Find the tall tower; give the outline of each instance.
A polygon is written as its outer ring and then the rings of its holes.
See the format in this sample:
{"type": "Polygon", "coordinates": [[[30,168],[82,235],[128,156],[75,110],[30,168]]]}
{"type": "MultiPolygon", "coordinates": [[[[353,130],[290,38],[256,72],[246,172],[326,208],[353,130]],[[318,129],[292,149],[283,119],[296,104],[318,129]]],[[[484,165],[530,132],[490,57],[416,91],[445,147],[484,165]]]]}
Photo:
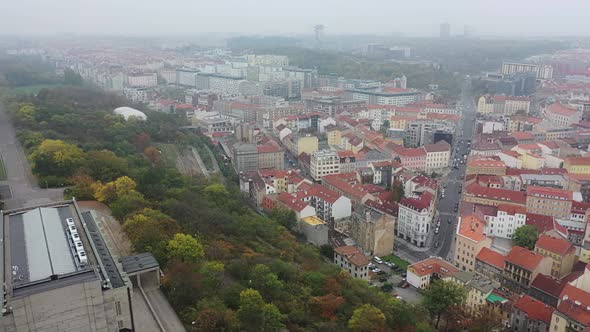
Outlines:
{"type": "Polygon", "coordinates": [[[315,33],[315,40],[318,45],[320,44],[323,39],[325,26],[321,24],[317,24],[319,25],[315,25],[314,29],[315,33]]]}
{"type": "Polygon", "coordinates": [[[445,23],[440,24],[440,38],[446,39],[450,38],[451,34],[450,30],[451,28],[449,23],[445,22],[445,23]]]}

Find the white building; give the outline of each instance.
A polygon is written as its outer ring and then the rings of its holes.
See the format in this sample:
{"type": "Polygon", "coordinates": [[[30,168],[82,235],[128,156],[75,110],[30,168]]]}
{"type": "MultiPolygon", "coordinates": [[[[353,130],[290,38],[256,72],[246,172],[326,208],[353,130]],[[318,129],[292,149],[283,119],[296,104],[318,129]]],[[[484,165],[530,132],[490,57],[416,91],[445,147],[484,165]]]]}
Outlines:
{"type": "Polygon", "coordinates": [[[400,201],[398,215],[398,221],[396,225],[396,235],[415,245],[422,247],[426,246],[426,241],[428,234],[430,231],[430,224],[434,214],[432,204],[434,198],[433,195],[428,192],[424,192],[419,197],[408,197],[404,198],[400,201]]]}
{"type": "Polygon", "coordinates": [[[516,229],[525,225],[526,219],[526,208],[518,206],[502,204],[498,206],[496,216],[490,215],[486,215],[484,218],[486,222],[484,229],[484,233],[489,237],[497,237],[511,239],[516,229]]]}
{"type": "Polygon", "coordinates": [[[424,148],[426,151],[426,172],[429,173],[439,171],[445,168],[449,167],[449,165],[451,154],[451,147],[446,141],[442,140],[434,144],[425,145],[424,148]]]}
{"type": "Polygon", "coordinates": [[[131,74],[127,75],[127,83],[129,87],[135,87],[139,88],[144,87],[153,87],[157,86],[157,74],[155,73],[148,73],[144,74],[131,74]]]}
{"type": "Polygon", "coordinates": [[[321,150],[312,153],[310,159],[310,171],[312,178],[316,181],[320,181],[323,176],[331,174],[340,174],[340,160],[336,151],[328,150],[321,150]]]}
{"type": "Polygon", "coordinates": [[[551,79],[553,72],[553,67],[550,65],[535,64],[531,63],[516,62],[504,61],[502,65],[501,72],[502,74],[507,75],[515,73],[526,72],[535,72],[537,79],[551,79]]]}
{"type": "Polygon", "coordinates": [[[334,249],[334,263],[344,270],[348,272],[352,277],[365,280],[369,280],[368,266],[369,262],[367,258],[360,250],[353,246],[343,246],[334,249]]]}
{"type": "Polygon", "coordinates": [[[148,96],[148,92],[146,88],[125,88],[124,87],[123,92],[126,98],[134,103],[144,103],[149,101],[148,96]]]}
{"type": "Polygon", "coordinates": [[[198,72],[197,70],[191,69],[177,69],[176,72],[176,82],[178,85],[195,88],[196,87],[196,83],[198,72]]]}

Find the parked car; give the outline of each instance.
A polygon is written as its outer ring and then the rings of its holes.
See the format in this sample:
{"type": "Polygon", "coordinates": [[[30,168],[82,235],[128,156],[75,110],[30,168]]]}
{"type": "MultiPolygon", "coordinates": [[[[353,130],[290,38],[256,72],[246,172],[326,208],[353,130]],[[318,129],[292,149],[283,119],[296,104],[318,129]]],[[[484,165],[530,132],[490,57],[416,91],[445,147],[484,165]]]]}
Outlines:
{"type": "Polygon", "coordinates": [[[436,227],[434,233],[437,234],[439,233],[439,229],[440,228],[436,227]]]}
{"type": "Polygon", "coordinates": [[[452,224],[452,221],[450,217],[447,221],[449,223],[447,224],[452,224]]]}
{"type": "Polygon", "coordinates": [[[380,264],[383,264],[383,262],[381,258],[377,256],[376,255],[373,259],[374,261],[380,264]]]}
{"type": "Polygon", "coordinates": [[[382,271],[378,268],[374,268],[372,271],[375,273],[378,273],[382,271]]]}
{"type": "Polygon", "coordinates": [[[409,287],[410,286],[408,282],[404,282],[404,284],[400,287],[403,288],[404,288],[404,289],[409,287]]]}
{"type": "Polygon", "coordinates": [[[381,282],[387,282],[387,278],[385,277],[380,277],[378,280],[381,282]]]}
{"type": "Polygon", "coordinates": [[[437,240],[434,244],[434,247],[437,248],[440,246],[440,242],[438,241],[437,240]]]}

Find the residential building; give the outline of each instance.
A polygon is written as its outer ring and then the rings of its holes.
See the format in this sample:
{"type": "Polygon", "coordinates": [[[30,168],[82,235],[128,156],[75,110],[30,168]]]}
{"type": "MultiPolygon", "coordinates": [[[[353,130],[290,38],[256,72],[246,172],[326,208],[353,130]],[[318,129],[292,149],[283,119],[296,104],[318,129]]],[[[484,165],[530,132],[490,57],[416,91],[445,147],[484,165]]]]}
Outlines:
{"type": "Polygon", "coordinates": [[[506,116],[512,115],[518,111],[523,111],[528,114],[530,107],[530,99],[527,97],[522,97],[498,95],[485,95],[478,98],[477,112],[484,114],[492,114],[506,116]]]}
{"type": "Polygon", "coordinates": [[[493,250],[483,246],[475,258],[475,272],[479,275],[483,276],[491,280],[494,280],[498,282],[501,282],[504,269],[505,257],[501,254],[493,250]]]}
{"type": "Polygon", "coordinates": [[[468,282],[466,286],[467,294],[466,301],[466,305],[469,310],[474,314],[482,312],[487,305],[487,299],[492,293],[496,288],[499,288],[500,284],[489,279],[478,276],[468,282]]]}
{"type": "Polygon", "coordinates": [[[553,76],[553,67],[550,65],[539,64],[519,62],[508,61],[504,61],[501,70],[501,74],[508,75],[516,73],[531,72],[536,74],[537,79],[551,79],[553,76]]]}
{"type": "Polygon", "coordinates": [[[528,294],[532,297],[554,308],[558,306],[559,301],[559,297],[561,293],[567,282],[542,274],[538,274],[531,284],[528,294]]]}
{"type": "Polygon", "coordinates": [[[551,324],[551,320],[554,309],[546,304],[527,295],[521,295],[515,302],[512,308],[512,312],[510,322],[511,330],[514,331],[541,332],[550,332],[549,328],[551,324]]]}
{"type": "Polygon", "coordinates": [[[368,252],[375,256],[383,256],[390,255],[393,251],[394,245],[395,217],[364,205],[362,208],[357,208],[351,217],[352,221],[351,224],[350,235],[360,247],[363,251],[368,252]]]}
{"type": "Polygon", "coordinates": [[[399,204],[398,219],[396,230],[396,235],[399,237],[420,247],[424,247],[426,244],[426,240],[430,231],[430,227],[434,212],[433,211],[433,206],[434,196],[428,192],[425,192],[417,197],[406,197],[401,200],[399,204]]]}
{"type": "Polygon", "coordinates": [[[273,169],[280,170],[284,169],[284,150],[275,144],[268,144],[264,145],[257,145],[258,159],[258,169],[273,169]]]}
{"type": "Polygon", "coordinates": [[[376,200],[378,199],[366,190],[357,178],[356,173],[341,173],[339,174],[327,175],[323,177],[322,184],[326,187],[342,195],[347,197],[355,204],[364,204],[368,200],[376,200]]]}
{"type": "Polygon", "coordinates": [[[426,152],[426,172],[430,174],[431,172],[440,171],[443,169],[448,167],[450,159],[451,153],[451,146],[445,141],[439,141],[438,143],[425,145],[424,148],[426,152]]]}
{"type": "Polygon", "coordinates": [[[490,158],[478,157],[472,157],[467,160],[466,175],[473,174],[506,175],[506,166],[503,161],[490,158]]]}
{"type": "Polygon", "coordinates": [[[411,265],[407,269],[407,282],[414,287],[421,289],[425,289],[435,280],[447,280],[451,278],[460,271],[456,267],[440,258],[436,257],[432,257],[411,265]]]}
{"type": "Polygon", "coordinates": [[[354,101],[364,101],[370,104],[390,105],[401,106],[408,104],[413,103],[422,99],[422,94],[418,92],[405,91],[403,92],[382,92],[369,90],[357,89],[346,89],[346,94],[350,96],[349,98],[354,101]]]}
{"type": "Polygon", "coordinates": [[[581,121],[581,112],[576,109],[565,106],[559,103],[555,103],[548,106],[544,112],[545,118],[548,122],[557,127],[563,128],[564,127],[569,127],[573,124],[581,121]]]}
{"type": "Polygon", "coordinates": [[[561,293],[559,303],[552,316],[550,331],[583,331],[590,327],[590,310],[587,309],[590,307],[590,293],[584,290],[580,289],[568,284],[564,288],[561,293]]]}
{"type": "Polygon", "coordinates": [[[476,265],[476,257],[482,248],[490,248],[492,241],[484,233],[485,222],[475,215],[464,216],[459,218],[459,224],[455,241],[455,256],[454,261],[455,265],[464,271],[474,272],[476,265]]]}
{"type": "Polygon", "coordinates": [[[310,162],[310,169],[311,177],[316,181],[320,181],[324,175],[335,174],[340,174],[340,159],[337,152],[332,150],[322,150],[311,153],[310,162]]]}
{"type": "Polygon", "coordinates": [[[587,175],[590,174],[590,157],[569,157],[564,159],[564,163],[563,167],[571,174],[583,174],[587,175]]]}
{"type": "Polygon", "coordinates": [[[318,137],[310,134],[304,135],[295,134],[291,134],[286,136],[283,140],[283,142],[288,150],[293,154],[297,156],[301,155],[303,153],[310,155],[314,152],[319,150],[319,144],[318,137]]]}
{"type": "Polygon", "coordinates": [[[515,231],[520,227],[525,225],[526,221],[526,208],[522,206],[503,204],[498,204],[496,215],[487,215],[484,217],[486,222],[484,232],[487,236],[511,239],[515,231]]]}
{"type": "Polygon", "coordinates": [[[522,293],[527,291],[530,285],[539,273],[545,274],[549,274],[551,269],[551,259],[522,247],[515,245],[505,257],[505,263],[502,281],[503,286],[516,293],[522,293]]]}
{"type": "Polygon", "coordinates": [[[310,188],[298,191],[296,195],[298,199],[315,208],[315,211],[318,217],[327,222],[331,223],[336,220],[351,217],[352,209],[351,199],[341,194],[322,185],[314,184],[310,188]]]}
{"type": "Polygon", "coordinates": [[[232,160],[237,173],[241,172],[254,171],[258,169],[258,151],[256,143],[236,143],[233,147],[233,156],[232,160]]]}
{"type": "Polygon", "coordinates": [[[347,173],[354,172],[356,167],[356,156],[354,152],[353,151],[345,150],[341,150],[336,152],[339,160],[340,168],[340,172],[343,173],[347,173]]]}
{"type": "Polygon", "coordinates": [[[464,201],[479,204],[497,206],[501,204],[507,204],[521,206],[526,206],[527,201],[526,194],[523,192],[504,189],[483,187],[477,183],[473,183],[466,186],[464,194],[464,201]]]}
{"type": "Polygon", "coordinates": [[[131,74],[127,75],[127,86],[134,88],[143,88],[154,87],[158,85],[157,78],[157,73],[139,73],[135,74],[131,74]]]}
{"type": "Polygon", "coordinates": [[[328,244],[328,236],[329,228],[326,222],[316,216],[310,216],[300,220],[299,224],[299,229],[306,237],[307,241],[317,246],[328,244]]]}
{"type": "Polygon", "coordinates": [[[368,267],[369,261],[367,258],[360,250],[353,246],[342,246],[334,249],[334,263],[344,270],[348,272],[352,277],[365,280],[369,279],[368,267]]]}
{"type": "Polygon", "coordinates": [[[561,218],[569,218],[571,213],[573,196],[573,192],[568,190],[535,186],[527,186],[527,195],[526,202],[527,212],[532,213],[539,214],[561,218]]]}
{"type": "Polygon", "coordinates": [[[96,222],[91,212],[81,212],[75,200],[46,205],[2,212],[2,225],[0,233],[2,244],[0,251],[2,258],[2,283],[5,289],[0,294],[3,315],[0,321],[0,331],[132,331],[134,327],[132,304],[132,286],[130,278],[139,283],[159,285],[159,269],[149,274],[150,280],[139,273],[132,278],[114,261],[96,222]]]}
{"type": "Polygon", "coordinates": [[[341,129],[336,126],[330,126],[326,127],[326,134],[328,141],[328,145],[333,146],[340,146],[342,131],[341,129]]]}
{"type": "MultiPolygon", "coordinates": [[[[183,69],[176,69],[176,82],[178,85],[188,87],[195,88],[197,84],[196,82],[197,80],[198,72],[197,70],[189,69],[181,68],[183,69]]],[[[203,88],[207,90],[208,87],[203,88]]]]}
{"type": "Polygon", "coordinates": [[[550,275],[556,278],[561,278],[572,272],[576,259],[576,249],[571,243],[564,239],[542,234],[537,241],[535,247],[535,251],[552,260],[552,265],[550,275]]]}
{"type": "MultiPolygon", "coordinates": [[[[289,193],[283,192],[274,197],[276,203],[281,206],[289,209],[294,211],[296,215],[297,220],[302,220],[306,218],[311,217],[316,215],[316,211],[314,207],[303,201],[298,199],[289,193]]],[[[270,210],[274,207],[272,203],[265,206],[266,209],[270,210]]],[[[269,197],[266,195],[265,200],[269,197]]]]}

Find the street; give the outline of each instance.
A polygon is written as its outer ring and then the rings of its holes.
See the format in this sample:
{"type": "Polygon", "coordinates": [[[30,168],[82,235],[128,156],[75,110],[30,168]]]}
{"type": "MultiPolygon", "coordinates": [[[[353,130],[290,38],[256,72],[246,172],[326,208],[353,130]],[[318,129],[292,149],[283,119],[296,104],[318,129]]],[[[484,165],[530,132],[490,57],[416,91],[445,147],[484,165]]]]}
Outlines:
{"type": "Polygon", "coordinates": [[[38,186],[35,178],[32,174],[27,160],[25,154],[16,137],[15,131],[1,104],[0,107],[0,155],[3,160],[7,178],[5,181],[0,181],[0,187],[3,193],[8,193],[5,202],[5,209],[11,209],[63,200],[63,189],[42,189],[38,186]]]}
{"type": "MultiPolygon", "coordinates": [[[[461,95],[462,115],[462,124],[459,126],[457,134],[453,141],[453,153],[451,157],[451,163],[458,163],[458,169],[451,168],[451,171],[447,177],[441,181],[439,191],[445,189],[445,195],[443,199],[439,194],[439,202],[436,208],[440,221],[440,226],[438,234],[431,233],[432,239],[429,243],[430,247],[417,249],[413,246],[409,245],[404,241],[396,239],[397,255],[413,263],[427,258],[431,256],[439,256],[452,262],[453,257],[452,248],[453,250],[457,223],[457,213],[454,208],[460,203],[462,192],[460,194],[458,189],[462,188],[466,169],[466,165],[459,163],[463,158],[464,153],[468,155],[469,147],[466,140],[471,141],[474,129],[474,121],[476,113],[474,98],[472,94],[470,81],[466,79],[463,86],[461,95]],[[438,246],[434,245],[438,242],[438,246]]],[[[436,217],[431,229],[435,229],[436,221],[436,217]]]]}

